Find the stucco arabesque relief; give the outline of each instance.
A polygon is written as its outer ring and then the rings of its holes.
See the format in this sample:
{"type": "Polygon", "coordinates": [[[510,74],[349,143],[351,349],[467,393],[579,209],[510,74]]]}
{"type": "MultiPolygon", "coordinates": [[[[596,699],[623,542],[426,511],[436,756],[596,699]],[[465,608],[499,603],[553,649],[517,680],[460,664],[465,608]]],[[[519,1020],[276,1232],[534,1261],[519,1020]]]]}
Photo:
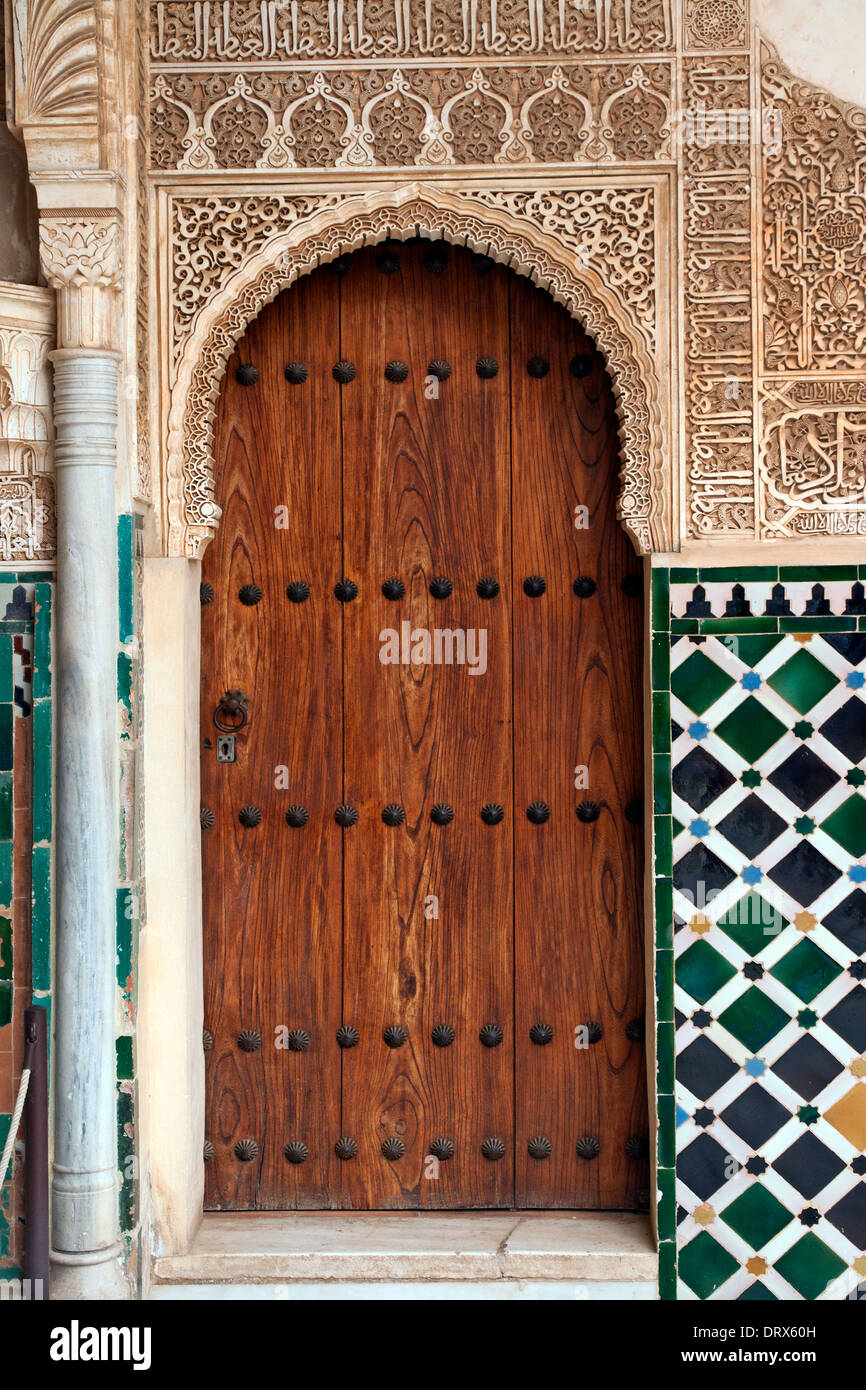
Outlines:
{"type": "MultiPolygon", "coordinates": [[[[446,5],[414,3],[224,4],[184,2],[151,5],[151,160],[157,181],[167,185],[171,312],[163,337],[172,362],[163,521],[170,550],[198,553],[215,524],[211,445],[214,404],[225,360],[251,317],[298,274],[367,239],[410,234],[396,204],[420,197],[417,228],[481,246],[539,280],[593,326],[614,378],[623,438],[623,515],[639,550],[674,547],[682,540],[731,541],[835,531],[862,482],[856,452],[857,415],[838,407],[859,402],[859,384],[819,386],[788,381],[784,390],[805,396],[820,427],[801,426],[797,441],[778,403],[780,384],[763,343],[772,309],[758,269],[771,233],[766,190],[777,177],[774,161],[827,157],[837,103],[787,74],[763,47],[764,87],[758,105],[779,107],[784,121],[783,154],[754,143],[762,139],[744,0],[686,0],[682,6],[627,0],[446,5]],[[676,170],[682,188],[682,358],[666,360],[658,263],[666,257],[659,176],[676,170]],[[665,419],[659,381],[680,381],[685,444],[681,473],[674,418],[665,419]],[[708,112],[710,137],[684,135],[683,118],[708,112]],[[599,305],[579,308],[596,282],[603,286],[616,328],[599,305]],[[784,111],[812,107],[809,141],[802,120],[784,111]],[[493,188],[482,173],[493,166],[505,177],[493,188]],[[831,469],[825,437],[832,424],[836,445],[831,469]],[[714,115],[728,122],[721,140],[711,132],[714,115]]],[[[818,178],[804,184],[804,218],[823,195],[818,178]]],[[[799,376],[825,370],[807,358],[797,362],[799,376]]],[[[848,112],[841,117],[855,133],[863,116],[848,112]]],[[[810,308],[813,322],[825,312],[819,295],[810,308]]],[[[834,242],[846,233],[830,222],[834,242]]]]}

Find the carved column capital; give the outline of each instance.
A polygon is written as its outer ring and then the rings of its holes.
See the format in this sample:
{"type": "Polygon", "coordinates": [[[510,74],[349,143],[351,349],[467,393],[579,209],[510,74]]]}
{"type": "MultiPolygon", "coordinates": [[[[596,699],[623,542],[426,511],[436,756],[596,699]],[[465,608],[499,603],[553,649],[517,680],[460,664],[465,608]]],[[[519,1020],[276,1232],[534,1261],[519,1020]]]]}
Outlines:
{"type": "Polygon", "coordinates": [[[43,272],[47,280],[58,292],[58,345],[64,347],[114,348],[118,334],[116,298],[122,282],[121,226],[119,214],[111,208],[48,208],[40,212],[40,252],[43,272]]]}

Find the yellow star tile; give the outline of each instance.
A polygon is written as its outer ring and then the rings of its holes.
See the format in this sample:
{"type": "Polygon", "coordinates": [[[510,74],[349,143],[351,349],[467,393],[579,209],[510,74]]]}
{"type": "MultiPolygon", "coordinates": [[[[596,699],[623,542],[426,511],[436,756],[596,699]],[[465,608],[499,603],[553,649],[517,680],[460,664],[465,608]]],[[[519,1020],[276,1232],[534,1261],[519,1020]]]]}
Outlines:
{"type": "Polygon", "coordinates": [[[824,1118],[836,1129],[858,1150],[866,1149],[866,1085],[856,1085],[824,1114],[824,1118]]]}
{"type": "Polygon", "coordinates": [[[694,933],[699,935],[708,933],[712,926],[712,922],[704,914],[696,914],[690,921],[689,926],[694,933]]]}
{"type": "Polygon", "coordinates": [[[810,643],[812,639],[812,633],[798,633],[793,635],[793,639],[795,643],[806,644],[810,643]]]}
{"type": "Polygon", "coordinates": [[[802,932],[807,933],[813,930],[817,925],[817,919],[814,914],[806,911],[800,911],[794,918],[794,924],[797,929],[802,932]]]}
{"type": "Polygon", "coordinates": [[[850,1065],[850,1072],[856,1077],[861,1078],[866,1077],[866,1059],[862,1058],[856,1058],[850,1065]]]}
{"type": "Polygon", "coordinates": [[[716,1218],[716,1214],[713,1208],[709,1204],[705,1204],[696,1208],[693,1215],[696,1223],[701,1226],[707,1226],[713,1223],[716,1218]]]}
{"type": "Polygon", "coordinates": [[[866,1275],[866,1257],[861,1256],[854,1259],[852,1264],[852,1268],[855,1273],[862,1276],[866,1275]]]}
{"type": "Polygon", "coordinates": [[[768,1266],[766,1260],[759,1256],[753,1256],[745,1263],[745,1269],[750,1273],[757,1276],[761,1276],[767,1273],[768,1266]]]}

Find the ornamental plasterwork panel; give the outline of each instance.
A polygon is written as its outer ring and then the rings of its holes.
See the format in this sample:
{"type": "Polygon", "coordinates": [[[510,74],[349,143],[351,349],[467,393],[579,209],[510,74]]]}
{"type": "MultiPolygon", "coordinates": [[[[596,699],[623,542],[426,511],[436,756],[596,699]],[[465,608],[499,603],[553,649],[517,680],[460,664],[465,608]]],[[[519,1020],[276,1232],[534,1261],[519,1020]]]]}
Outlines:
{"type": "MultiPolygon", "coordinates": [[[[200,554],[218,523],[212,449],[215,406],[226,361],[253,316],[298,277],[350,249],[389,237],[440,236],[482,251],[530,276],[575,314],[603,347],[613,383],[624,447],[620,502],[623,523],[641,552],[671,544],[666,529],[671,514],[670,475],[664,461],[659,363],[650,343],[651,336],[630,304],[631,286],[636,285],[635,304],[655,294],[655,286],[639,283],[655,272],[656,254],[643,233],[628,232],[627,214],[619,237],[609,235],[618,195],[600,188],[581,205],[577,192],[533,194],[470,190],[471,197],[422,185],[372,195],[330,194],[321,199],[250,194],[241,198],[212,195],[184,198],[179,212],[169,214],[171,226],[199,226],[200,242],[190,246],[184,237],[178,244],[179,267],[171,273],[182,308],[174,342],[177,351],[168,425],[168,466],[163,497],[168,553],[200,554]],[[592,269],[592,257],[606,257],[610,269],[625,246],[628,252],[615,275],[592,269]],[[583,221],[568,247],[556,230],[576,216],[583,221]],[[593,237],[592,221],[603,224],[603,234],[593,237]]],[[[635,189],[632,215],[647,191],[635,189]]]]}
{"type": "Polygon", "coordinates": [[[580,164],[657,162],[671,159],[672,68],[670,62],[614,63],[605,65],[367,68],[266,70],[247,72],[228,69],[156,73],[151,94],[150,131],[153,165],[163,171],[407,168],[417,167],[450,168],[481,164],[580,164]]]}
{"type": "Polygon", "coordinates": [[[684,13],[684,42],[686,48],[714,50],[748,47],[748,17],[746,0],[685,0],[684,13]]]}
{"type": "Polygon", "coordinates": [[[52,439],[51,386],[47,355],[55,345],[54,294],[49,290],[0,282],[0,567],[14,569],[22,564],[53,562],[56,543],[52,439]]]}
{"type": "Polygon", "coordinates": [[[762,531],[769,537],[823,537],[866,536],[866,378],[851,379],[829,378],[798,379],[787,377],[764,381],[762,392],[763,437],[761,452],[763,520],[762,531]]]}
{"type": "Polygon", "coordinates": [[[302,4],[289,0],[156,0],[151,7],[152,58],[157,62],[183,64],[193,62],[261,62],[289,64],[326,59],[455,59],[524,57],[536,54],[653,53],[671,49],[675,40],[673,0],[459,0],[309,0],[302,4]]]}

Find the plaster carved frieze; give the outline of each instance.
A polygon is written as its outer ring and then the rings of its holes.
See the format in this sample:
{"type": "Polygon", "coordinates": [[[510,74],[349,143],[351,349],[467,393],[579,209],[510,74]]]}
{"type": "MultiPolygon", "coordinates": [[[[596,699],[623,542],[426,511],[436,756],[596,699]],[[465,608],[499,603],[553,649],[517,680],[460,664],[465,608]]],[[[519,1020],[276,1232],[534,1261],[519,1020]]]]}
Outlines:
{"type": "MultiPolygon", "coordinates": [[[[190,289],[184,289],[186,327],[175,337],[179,347],[168,422],[168,454],[164,501],[168,553],[200,555],[218,523],[213,460],[213,424],[220,383],[233,346],[259,311],[293,280],[346,251],[390,237],[409,238],[421,233],[450,240],[494,256],[544,287],[586,326],[605,354],[614,387],[624,458],[620,503],[622,521],[640,552],[669,547],[670,478],[661,444],[661,414],[658,363],[648,348],[646,332],[633,312],[628,284],[631,272],[622,272],[619,291],[555,235],[557,196],[567,200],[557,217],[564,226],[574,194],[549,194],[538,206],[508,204],[515,194],[490,192],[481,200],[418,184],[370,195],[324,195],[321,200],[260,195],[222,199],[216,195],[201,197],[197,215],[189,197],[180,215],[189,229],[190,219],[198,215],[202,243],[182,250],[208,287],[195,313],[190,313],[190,289]],[[222,264],[220,242],[227,244],[227,266],[222,264]],[[222,227],[215,240],[208,228],[222,227]]],[[[599,218],[606,219],[606,204],[597,196],[599,218]]],[[[615,261],[617,250],[612,242],[607,254],[615,261]]]]}
{"type": "Polygon", "coordinates": [[[769,537],[866,536],[866,378],[849,379],[829,378],[798,379],[787,377],[765,380],[762,387],[762,439],[760,457],[762,491],[763,531],[769,537]]]}
{"type": "Polygon", "coordinates": [[[671,159],[672,68],[670,62],[431,68],[304,70],[234,72],[227,70],[160,71],[152,83],[150,121],[152,157],[155,168],[187,172],[390,167],[449,167],[479,164],[649,162],[671,159]]]}
{"type": "Polygon", "coordinates": [[[746,47],[748,40],[748,23],[747,0],[685,0],[684,13],[684,40],[687,48],[716,50],[746,47]]]}
{"type": "Polygon", "coordinates": [[[765,142],[762,154],[763,191],[762,324],[764,370],[769,373],[821,370],[862,371],[866,354],[866,286],[862,275],[866,250],[866,113],[794,77],[766,44],[762,48],[762,103],[780,113],[782,139],[776,143],[765,142]]]}
{"type": "Polygon", "coordinates": [[[55,553],[55,517],[52,438],[51,389],[47,357],[54,344],[54,297],[52,291],[3,283],[0,287],[0,565],[14,567],[23,563],[52,561],[55,553]]]}
{"type": "Polygon", "coordinates": [[[116,347],[119,326],[116,320],[116,295],[121,285],[122,253],[119,216],[113,209],[95,208],[42,209],[39,222],[41,263],[46,280],[58,290],[58,339],[66,347],[116,347]]]}
{"type": "Polygon", "coordinates": [[[302,5],[286,0],[261,5],[258,0],[156,0],[151,7],[151,59],[166,64],[253,62],[284,64],[321,60],[432,59],[503,58],[536,54],[651,53],[669,50],[674,42],[673,0],[460,0],[324,0],[312,0],[302,5]]]}
{"type": "Polygon", "coordinates": [[[752,193],[749,65],[747,58],[714,56],[683,61],[684,120],[681,133],[684,174],[683,258],[684,275],[684,365],[686,444],[687,523],[690,537],[754,535],[755,524],[754,473],[751,224],[752,193]]]}

